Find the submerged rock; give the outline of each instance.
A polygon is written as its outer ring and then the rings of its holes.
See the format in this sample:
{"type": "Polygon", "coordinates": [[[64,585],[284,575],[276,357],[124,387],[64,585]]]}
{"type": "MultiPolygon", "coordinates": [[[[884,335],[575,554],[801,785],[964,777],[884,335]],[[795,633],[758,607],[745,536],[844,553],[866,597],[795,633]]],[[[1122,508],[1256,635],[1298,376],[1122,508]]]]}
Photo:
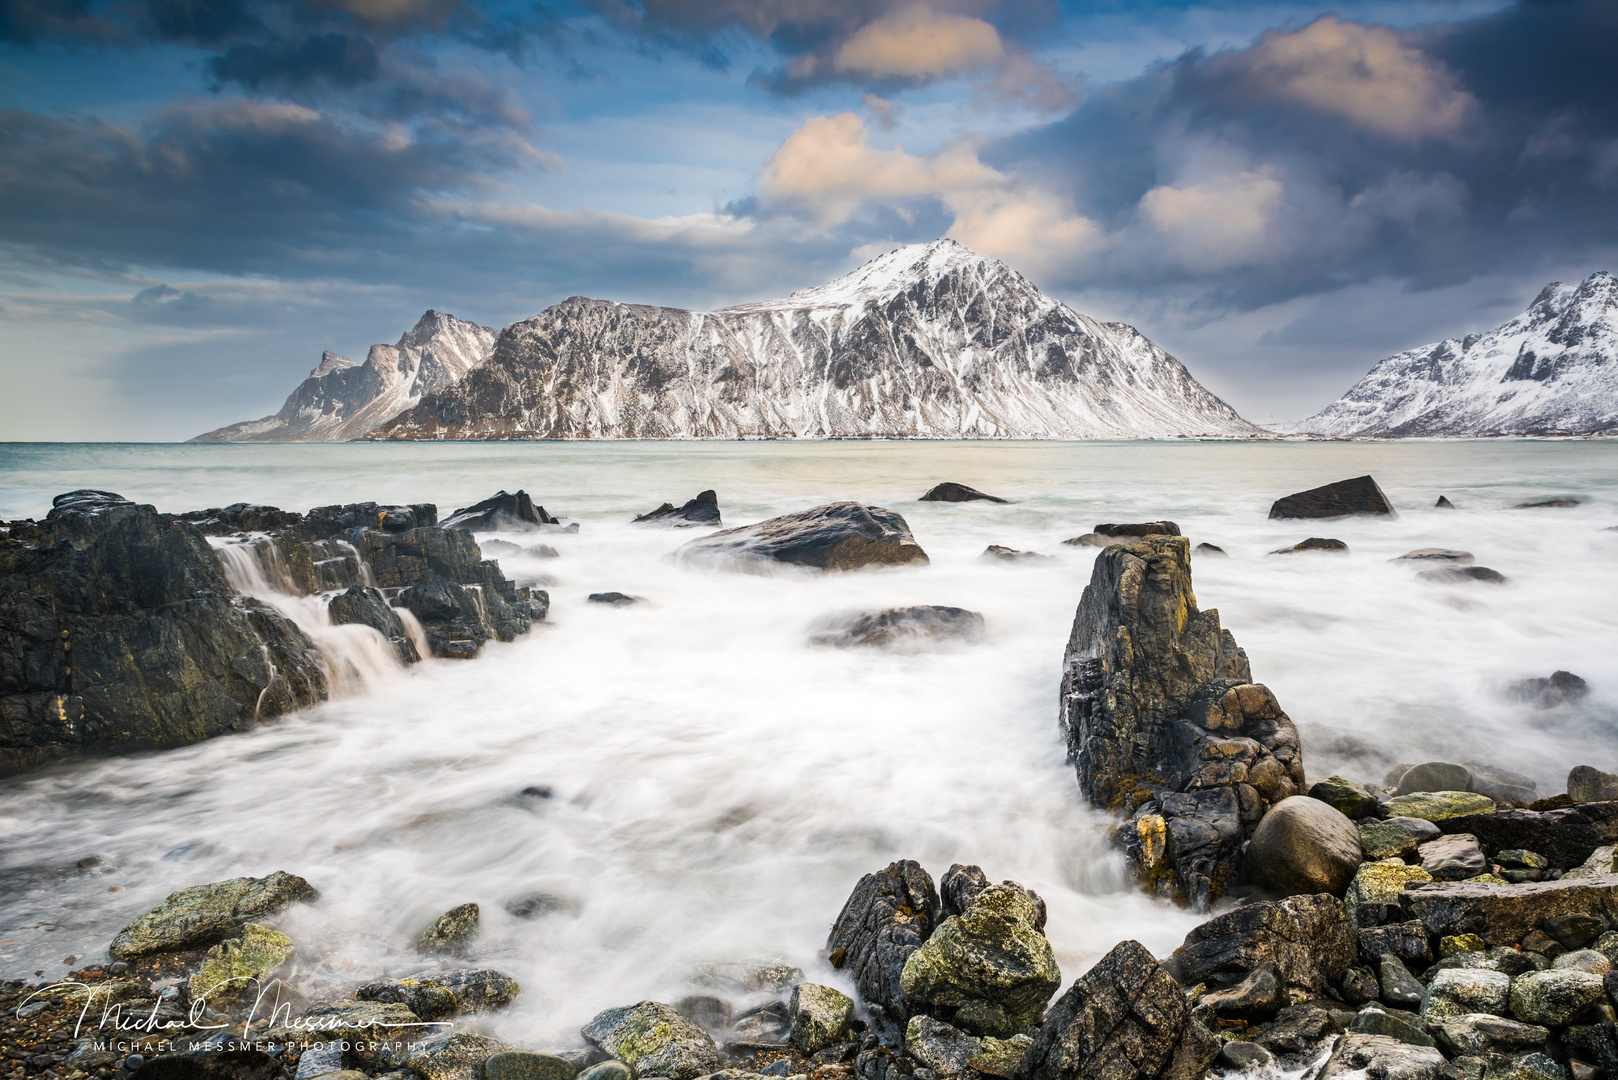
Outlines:
{"type": "Polygon", "coordinates": [[[1475,582],[1494,584],[1504,584],[1509,580],[1502,574],[1490,568],[1481,566],[1448,566],[1422,571],[1416,576],[1422,580],[1439,584],[1463,584],[1475,582]]]}
{"type": "Polygon", "coordinates": [[[713,1040],[697,1025],[670,1006],[659,1002],[643,1001],[633,1006],[604,1010],[581,1029],[584,1037],[612,1057],[625,1063],[639,1076],[689,1080],[714,1072],[719,1066],[719,1055],[713,1040]]]}
{"type": "Polygon", "coordinates": [[[675,554],[679,561],[694,565],[725,566],[772,561],[829,570],[847,570],[870,566],[928,563],[927,555],[915,541],[904,518],[891,510],[852,502],[839,502],[774,518],[752,525],[728,529],[686,543],[675,554]]]}
{"type": "Polygon", "coordinates": [[[1412,561],[1424,563],[1447,563],[1461,565],[1472,564],[1475,560],[1472,553],[1454,549],[1432,548],[1422,548],[1410,551],[1389,561],[1412,561]]]}
{"type": "Polygon", "coordinates": [[[1273,555],[1307,552],[1340,553],[1346,555],[1349,551],[1348,545],[1341,540],[1330,538],[1311,537],[1292,546],[1274,550],[1269,553],[1273,555]]]}
{"type": "Polygon", "coordinates": [[[191,1001],[205,1000],[216,1006],[223,1002],[255,999],[274,976],[291,962],[296,948],[291,939],[273,928],[249,922],[242,927],[239,936],[222,942],[210,949],[200,966],[188,979],[187,990],[191,1001]]]}
{"type": "Polygon", "coordinates": [[[1581,500],[1574,498],[1561,497],[1515,504],[1515,509],[1552,508],[1566,508],[1581,505],[1581,500]]]}
{"type": "Polygon", "coordinates": [[[1583,678],[1564,670],[1558,670],[1547,678],[1533,678],[1520,681],[1510,688],[1510,696],[1542,708],[1548,708],[1582,699],[1589,694],[1588,684],[1583,678]]]}
{"type": "Polygon", "coordinates": [[[486,969],[462,969],[415,978],[379,980],[362,986],[353,993],[357,1001],[398,1002],[425,1020],[437,1020],[464,1014],[498,1010],[507,1006],[519,996],[521,989],[516,980],[500,972],[486,969]]]}
{"type": "Polygon", "coordinates": [[[709,488],[677,508],[671,503],[665,502],[653,511],[634,517],[633,524],[655,524],[679,527],[709,526],[714,527],[721,525],[721,516],[715,491],[709,488]]]}
{"type": "Polygon", "coordinates": [[[1387,498],[1371,476],[1366,475],[1325,485],[1287,496],[1275,501],[1268,515],[1270,519],[1329,518],[1356,515],[1373,515],[1396,516],[1387,498]]]}
{"type": "Polygon", "coordinates": [[[1178,526],[1174,521],[1162,520],[1153,522],[1135,523],[1106,523],[1094,525],[1092,532],[1098,535],[1111,538],[1136,538],[1155,535],[1174,536],[1182,535],[1178,526]]]}
{"type": "Polygon", "coordinates": [[[466,903],[451,909],[439,917],[419,934],[416,940],[416,948],[421,953],[458,955],[465,952],[480,929],[480,909],[477,903],[466,903]]]}
{"type": "Polygon", "coordinates": [[[1035,552],[1014,549],[1000,545],[989,545],[979,558],[984,561],[1016,562],[1043,561],[1052,558],[1035,552]]]}
{"type": "Polygon", "coordinates": [[[558,520],[546,513],[542,506],[537,506],[525,491],[519,490],[514,496],[502,490],[491,497],[467,507],[458,509],[441,523],[443,528],[478,532],[512,530],[560,524],[558,520]]]}
{"type": "Polygon", "coordinates": [[[1435,502],[1435,508],[1450,509],[1455,509],[1454,505],[1446,496],[1440,495],[1435,502]]]}
{"type": "Polygon", "coordinates": [[[981,640],[986,631],[982,614],[955,607],[922,605],[875,612],[863,612],[829,618],[818,623],[810,640],[815,644],[843,648],[863,646],[913,651],[927,643],[954,640],[969,643],[981,640]]]}
{"type": "Polygon", "coordinates": [[[588,594],[587,602],[617,607],[630,606],[644,602],[644,598],[633,595],[615,591],[588,594]]]}
{"type": "Polygon", "coordinates": [[[967,486],[952,482],[944,482],[935,486],[918,499],[918,501],[960,502],[975,501],[987,501],[995,503],[1006,503],[1008,500],[987,494],[967,486]]]}
{"type": "Polygon", "coordinates": [[[1359,830],[1349,818],[1328,804],[1306,795],[1288,797],[1271,808],[1254,831],[1243,861],[1244,878],[1278,896],[1325,893],[1341,896],[1354,876],[1362,857],[1359,830]]]}
{"type": "Polygon", "coordinates": [[[318,892],[301,877],[280,871],[262,878],[237,878],[185,888],[170,894],[163,902],[121,930],[109,947],[109,953],[115,961],[127,961],[148,955],[217,943],[245,924],[276,914],[295,903],[318,899],[318,892]]]}
{"type": "Polygon", "coordinates": [[[1211,543],[1201,542],[1193,550],[1194,554],[1200,555],[1224,557],[1229,557],[1224,549],[1211,543]]]}
{"type": "Polygon", "coordinates": [[[1471,792],[1473,780],[1470,770],[1463,766],[1444,762],[1429,762],[1413,766],[1405,771],[1399,780],[1395,792],[1396,796],[1424,792],[1471,792]]]}
{"type": "Polygon", "coordinates": [[[912,1010],[903,988],[903,973],[910,957],[931,935],[940,920],[941,905],[932,879],[918,863],[905,859],[860,879],[836,920],[827,941],[828,958],[833,967],[849,973],[866,1005],[878,1005],[893,1024],[901,1028],[908,1020],[912,1010]]]}

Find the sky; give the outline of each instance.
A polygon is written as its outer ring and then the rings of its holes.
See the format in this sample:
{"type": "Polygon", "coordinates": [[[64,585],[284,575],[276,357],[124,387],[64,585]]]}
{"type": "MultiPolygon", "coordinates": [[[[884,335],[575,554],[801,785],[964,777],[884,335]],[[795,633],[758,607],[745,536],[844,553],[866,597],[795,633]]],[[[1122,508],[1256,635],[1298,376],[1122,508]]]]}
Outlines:
{"type": "Polygon", "coordinates": [[[822,283],[893,247],[947,236],[1008,264],[1080,312],[1133,323],[1251,420],[1291,420],[1320,410],[1387,354],[1500,324],[1548,284],[1618,269],[1618,9],[1614,0],[1224,0],[517,0],[0,0],[0,440],[176,440],[274,411],[328,349],[361,360],[372,343],[395,342],[428,307],[498,328],[575,294],[707,310],[822,283]]]}

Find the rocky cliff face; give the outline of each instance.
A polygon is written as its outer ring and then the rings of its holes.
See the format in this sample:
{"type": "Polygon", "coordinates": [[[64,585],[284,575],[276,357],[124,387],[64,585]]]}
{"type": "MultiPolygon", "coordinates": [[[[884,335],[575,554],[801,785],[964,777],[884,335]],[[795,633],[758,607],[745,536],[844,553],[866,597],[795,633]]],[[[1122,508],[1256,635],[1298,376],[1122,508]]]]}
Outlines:
{"type": "Polygon", "coordinates": [[[1245,434],[1256,430],[1194,380],[1184,366],[1127,325],[1098,322],[1044,296],[1013,270],[947,240],[897,250],[830,284],[781,299],[703,313],[575,297],[505,329],[489,359],[460,382],[429,396],[368,436],[386,439],[692,438],[783,437],[1056,438],[1166,437],[1183,434],[1245,434]]]}
{"type": "Polygon", "coordinates": [[[1446,340],[1392,356],[1378,364],[1364,379],[1322,412],[1287,427],[1298,431],[1330,435],[1419,436],[1562,435],[1618,431],[1618,278],[1598,271],[1575,288],[1557,282],[1547,286],[1523,314],[1490,332],[1446,340]]]}
{"type": "Polygon", "coordinates": [[[277,413],[259,420],[236,423],[196,437],[197,442],[305,441],[342,441],[357,438],[412,406],[427,395],[455,383],[486,358],[495,343],[496,331],[430,309],[395,345],[373,345],[364,363],[358,363],[328,351],[277,413]]]}

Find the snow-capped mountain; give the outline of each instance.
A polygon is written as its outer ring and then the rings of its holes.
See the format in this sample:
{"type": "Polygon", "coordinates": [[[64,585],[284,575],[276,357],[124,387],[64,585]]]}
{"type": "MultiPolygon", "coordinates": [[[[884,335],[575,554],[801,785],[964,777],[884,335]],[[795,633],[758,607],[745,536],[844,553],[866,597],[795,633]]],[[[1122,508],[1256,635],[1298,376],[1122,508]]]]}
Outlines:
{"type": "Polygon", "coordinates": [[[1299,431],[1326,435],[1413,436],[1563,435],[1618,431],[1618,279],[1602,270],[1575,287],[1557,283],[1546,286],[1523,314],[1486,333],[1447,340],[1385,358],[1346,394],[1317,415],[1286,427],[1299,431]]]}
{"type": "Polygon", "coordinates": [[[497,331],[430,309],[395,345],[373,344],[363,364],[328,351],[276,414],[254,421],[239,422],[196,437],[194,442],[296,441],[339,441],[357,438],[419,402],[425,395],[455,383],[489,355],[497,336],[497,331]]]}
{"type": "Polygon", "coordinates": [[[503,331],[490,358],[457,384],[440,390],[369,434],[370,439],[691,438],[871,436],[939,438],[1121,438],[1253,433],[1257,430],[1197,382],[1181,363],[1125,324],[1098,322],[1046,297],[1002,262],[979,256],[949,239],[893,251],[828,284],[783,298],[704,313],[573,297],[503,331]]]}

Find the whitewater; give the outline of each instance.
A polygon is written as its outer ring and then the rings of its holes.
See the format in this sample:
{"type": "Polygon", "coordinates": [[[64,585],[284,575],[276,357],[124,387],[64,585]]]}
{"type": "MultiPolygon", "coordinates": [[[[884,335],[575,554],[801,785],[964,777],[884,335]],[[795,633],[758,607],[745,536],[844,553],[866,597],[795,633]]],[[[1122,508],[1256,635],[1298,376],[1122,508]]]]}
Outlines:
{"type": "MultiPolygon", "coordinates": [[[[485,926],[472,962],[515,975],[525,993],[484,1028],[523,1046],[571,1045],[580,1024],[605,1007],[690,994],[695,963],[785,956],[816,981],[852,989],[820,956],[829,926],[858,877],[897,858],[917,858],[935,877],[959,861],[1040,892],[1065,985],[1125,937],[1165,956],[1202,917],[1138,895],[1105,841],[1110,819],[1082,805],[1056,722],[1062,649],[1097,549],[1062,545],[1100,522],[1174,519],[1189,537],[1229,553],[1193,561],[1199,604],[1215,608],[1301,731],[1308,776],[1376,780],[1396,761],[1476,759],[1527,773],[1554,794],[1573,764],[1617,767],[1618,444],[1601,440],[1410,443],[971,443],[853,442],[183,446],[9,445],[0,448],[0,518],[42,516],[58,492],[96,486],[173,512],[246,501],[299,510],[339,501],[436,502],[442,515],[501,489],[524,489],[580,532],[497,536],[557,548],[559,558],[500,557],[507,576],[551,592],[549,622],[468,662],[437,660],[402,669],[356,627],[325,628],[337,696],[328,703],[244,733],[164,752],[68,763],[0,784],[0,977],[54,976],[100,957],[115,931],[178,887],[283,869],[310,879],[322,900],[290,910],[283,925],[299,946],[297,982],[313,990],[421,970],[412,935],[449,906],[478,901],[485,926]],[[698,531],[632,526],[632,515],[715,488],[728,526],[846,498],[900,511],[933,561],[926,567],[846,573],[727,574],[678,566],[667,556],[698,531]],[[832,613],[939,603],[984,613],[983,642],[911,655],[811,645],[813,627],[832,613]],[[1293,490],[1371,472],[1400,511],[1395,520],[1268,521],[1269,503],[1293,490]],[[1511,580],[1504,586],[1430,586],[1392,557],[1418,547],[1464,548],[1511,580]],[[1509,683],[1563,668],[1583,676],[1593,691],[1580,705],[1541,711],[1509,697],[1509,683]],[[949,479],[1013,500],[1008,505],[916,503],[917,495],[949,479]],[[1312,535],[1346,540],[1350,555],[1266,555],[1312,535]],[[535,890],[558,898],[560,911],[521,920],[504,903],[535,890]],[[1013,565],[979,559],[990,543],[1054,557],[1013,565]],[[585,601],[601,590],[639,595],[647,603],[618,609],[585,601]],[[1574,508],[1517,511],[1518,502],[1579,498],[1574,508]]],[[[302,624],[319,625],[322,612],[286,599],[277,605],[302,624]]],[[[273,592],[238,561],[233,579],[273,592]]]]}

